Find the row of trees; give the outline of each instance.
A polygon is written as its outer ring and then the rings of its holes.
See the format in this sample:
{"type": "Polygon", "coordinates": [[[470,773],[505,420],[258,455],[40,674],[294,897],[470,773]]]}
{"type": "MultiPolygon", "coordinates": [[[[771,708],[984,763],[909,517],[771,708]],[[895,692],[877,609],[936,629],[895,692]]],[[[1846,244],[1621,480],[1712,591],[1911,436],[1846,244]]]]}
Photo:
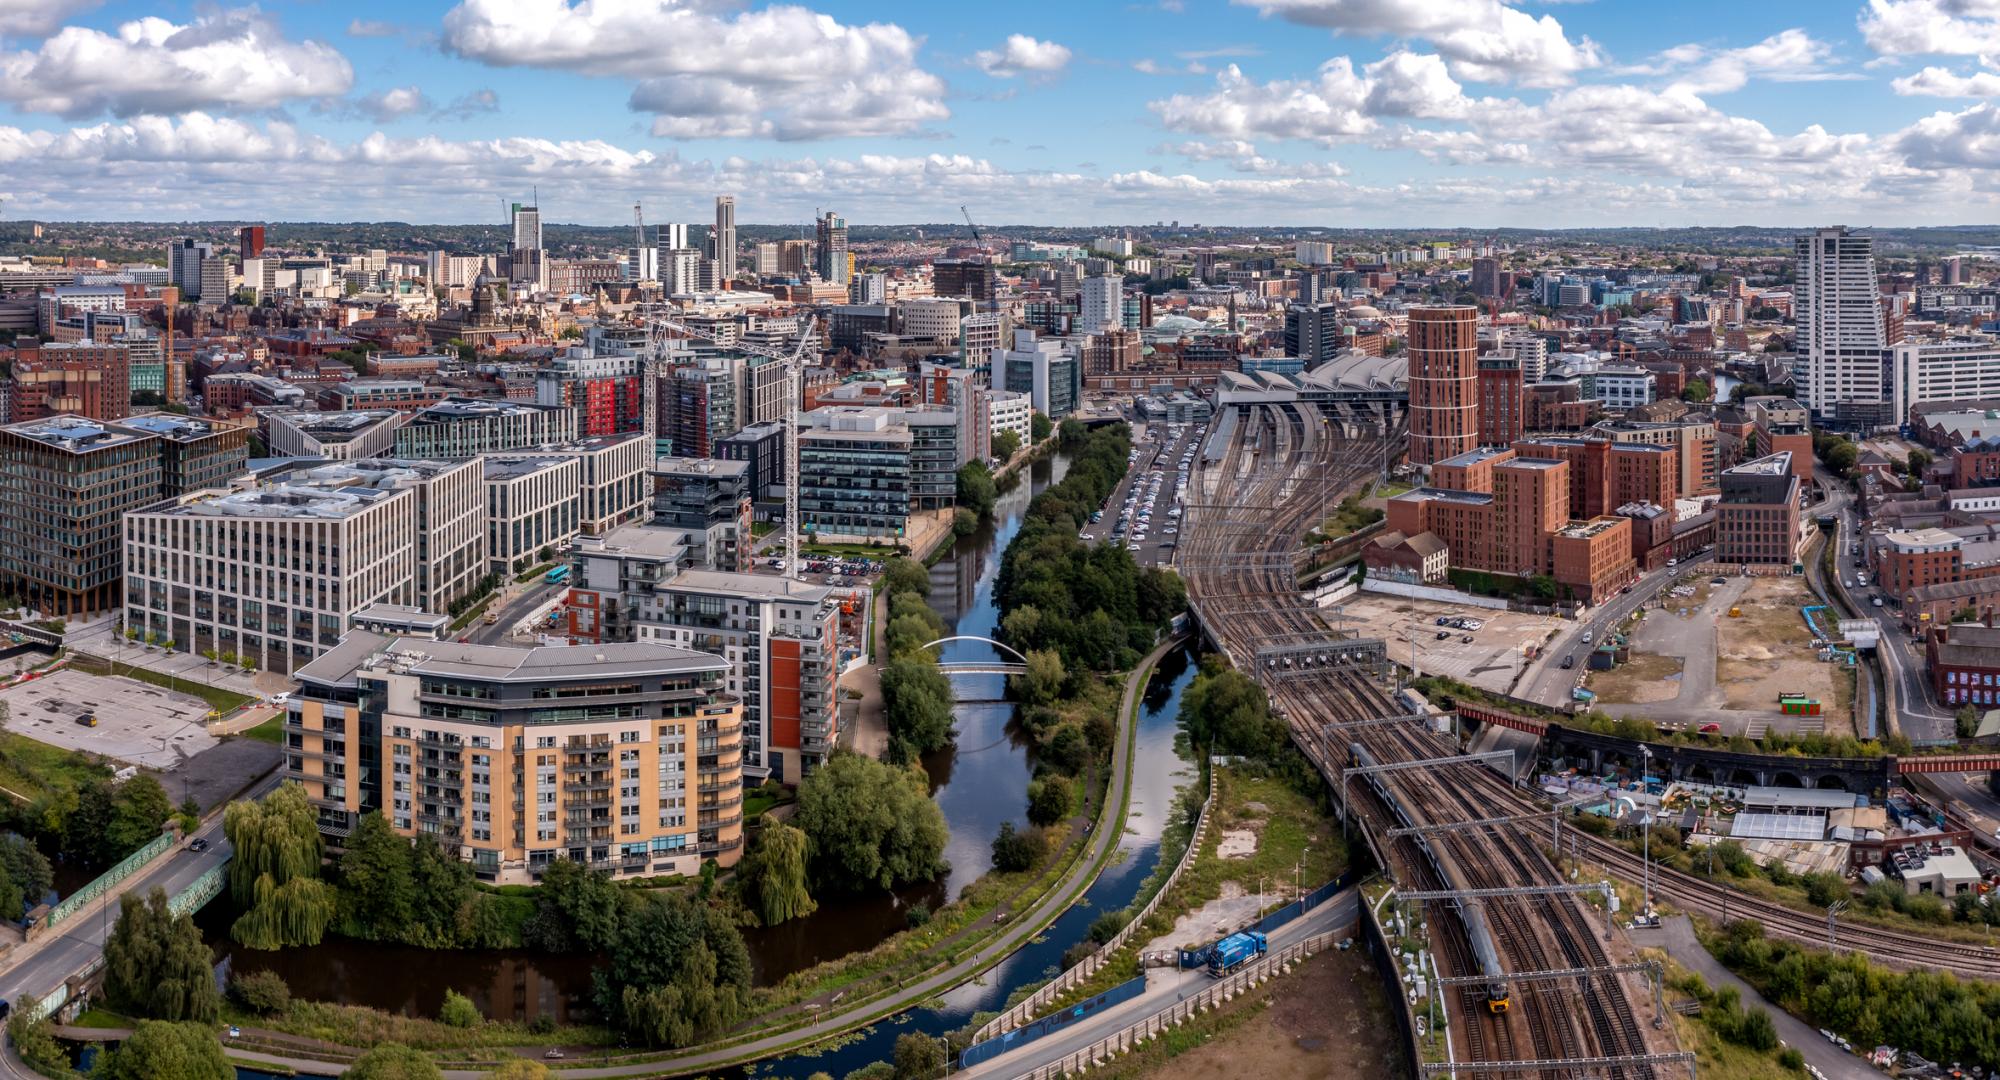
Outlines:
{"type": "MultiPolygon", "coordinates": [[[[79,757],[72,765],[83,777],[72,785],[55,783],[15,815],[14,824],[43,853],[68,865],[94,871],[105,869],[157,838],[175,810],[159,780],[145,773],[114,784],[109,766],[90,766],[79,757]]],[[[31,776],[38,770],[31,763],[20,763],[31,776]]],[[[183,812],[193,812],[193,806],[183,804],[183,812]]]]}
{"type": "Polygon", "coordinates": [[[1761,924],[1752,919],[1731,923],[1713,950],[1720,961],[1756,986],[1765,996],[1809,1022],[1848,1037],[1857,1046],[1892,1045],[1937,1061],[2000,1062],[2000,984],[1959,980],[1950,974],[1925,971],[1902,973],[1878,967],[1856,953],[1835,955],[1765,938],[1761,924]]]}
{"type": "Polygon", "coordinates": [[[1029,506],[1020,529],[1005,551],[995,593],[1002,615],[1002,637],[1020,650],[1047,649],[1056,652],[1069,668],[1109,672],[1128,669],[1151,644],[1159,626],[1186,607],[1185,590],[1177,575],[1155,568],[1140,569],[1127,549],[1116,544],[1088,545],[1077,535],[1092,513],[1103,506],[1129,468],[1130,430],[1121,423],[1090,431],[1074,420],[1063,422],[1062,443],[1072,456],[1065,478],[1038,494],[1029,506]]]}
{"type": "Polygon", "coordinates": [[[887,565],[881,585],[889,607],[885,636],[888,660],[881,678],[886,723],[890,738],[889,759],[901,763],[949,745],[953,738],[953,690],[937,664],[935,653],[924,646],[948,635],[944,621],[929,605],[930,575],[922,563],[910,558],[897,558],[887,565]]]}

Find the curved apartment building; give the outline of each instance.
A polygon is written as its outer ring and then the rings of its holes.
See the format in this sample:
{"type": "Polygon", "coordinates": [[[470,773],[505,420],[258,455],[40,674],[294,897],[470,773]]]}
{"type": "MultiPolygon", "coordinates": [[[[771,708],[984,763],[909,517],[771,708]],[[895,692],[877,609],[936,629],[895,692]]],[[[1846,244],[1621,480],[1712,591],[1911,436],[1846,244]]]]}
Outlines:
{"type": "Polygon", "coordinates": [[[1479,426],[1477,308],[1470,306],[1412,308],[1408,314],[1409,461],[1414,464],[1429,465],[1475,449],[1479,443],[1479,426]]]}

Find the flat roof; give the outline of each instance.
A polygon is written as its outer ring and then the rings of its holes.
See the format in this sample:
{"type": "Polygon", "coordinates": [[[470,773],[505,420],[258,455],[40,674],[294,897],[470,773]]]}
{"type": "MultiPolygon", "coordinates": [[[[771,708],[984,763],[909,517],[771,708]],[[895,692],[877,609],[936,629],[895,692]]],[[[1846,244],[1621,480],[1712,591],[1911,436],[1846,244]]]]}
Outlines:
{"type": "Polygon", "coordinates": [[[790,599],[808,602],[820,602],[833,593],[832,589],[782,576],[750,574],[690,569],[684,571],[659,587],[728,594],[765,599],[790,599]]]}
{"type": "Polygon", "coordinates": [[[739,477],[747,475],[750,465],[747,461],[731,459],[694,458],[675,456],[662,456],[656,458],[648,470],[652,474],[658,476],[714,476],[739,477]]]}
{"type": "Polygon", "coordinates": [[[393,623],[411,627],[420,626],[434,629],[447,625],[451,620],[451,615],[429,612],[411,605],[375,604],[355,612],[352,619],[372,623],[393,623]]]}
{"type": "Polygon", "coordinates": [[[493,399],[452,397],[445,399],[418,412],[412,422],[427,420],[442,421],[509,415],[518,415],[556,411],[564,406],[545,406],[534,403],[497,398],[493,399]]]}
{"type": "Polygon", "coordinates": [[[1477,464],[1510,453],[1507,448],[1482,447],[1461,453],[1435,463],[1440,466],[1464,467],[1477,464]]]}
{"type": "Polygon", "coordinates": [[[1790,473],[1791,463],[1791,455],[1789,451],[1781,451],[1723,470],[1724,475],[1751,475],[1774,476],[1790,473]]]}
{"type": "Polygon", "coordinates": [[[687,672],[726,672],[730,666],[723,657],[655,642],[608,643],[591,645],[517,647],[398,637],[390,638],[379,652],[363,661],[370,669],[395,665],[422,675],[436,675],[512,682],[591,680],[624,675],[669,674],[687,672]]]}
{"type": "Polygon", "coordinates": [[[282,411],[266,414],[274,418],[281,418],[288,424],[303,431],[314,432],[342,432],[355,433],[401,415],[394,410],[378,409],[333,412],[282,411]]]}
{"type": "Polygon", "coordinates": [[[206,419],[161,412],[153,412],[127,418],[117,422],[119,426],[136,429],[178,442],[192,441],[212,435],[225,427],[206,419]]]}
{"type": "Polygon", "coordinates": [[[1747,786],[1742,803],[1747,806],[1781,806],[1815,808],[1827,810],[1849,808],[1865,804],[1865,798],[1847,792],[1827,789],[1812,789],[1766,786],[1747,786]]]}
{"type": "Polygon", "coordinates": [[[484,455],[484,478],[488,481],[517,479],[571,464],[574,458],[564,457],[484,455]]]}
{"type": "Polygon", "coordinates": [[[1391,501],[1420,501],[1431,500],[1456,502],[1470,504],[1485,504],[1493,502],[1494,497],[1491,493],[1462,491],[1451,489],[1426,487],[1395,496],[1391,501]]]}
{"type": "Polygon", "coordinates": [[[1495,466],[1497,468],[1517,468],[1537,470],[1545,470],[1565,465],[1565,461],[1558,459],[1523,457],[1517,457],[1495,466]]]}
{"type": "Polygon", "coordinates": [[[5,430],[25,438],[74,453],[94,451],[141,441],[150,436],[119,428],[115,425],[75,415],[62,415],[8,426],[5,430]]]}
{"type": "Polygon", "coordinates": [[[676,557],[692,545],[689,530],[653,525],[625,525],[613,529],[600,538],[581,537],[574,542],[572,550],[577,555],[588,555],[659,557],[676,557]]]}

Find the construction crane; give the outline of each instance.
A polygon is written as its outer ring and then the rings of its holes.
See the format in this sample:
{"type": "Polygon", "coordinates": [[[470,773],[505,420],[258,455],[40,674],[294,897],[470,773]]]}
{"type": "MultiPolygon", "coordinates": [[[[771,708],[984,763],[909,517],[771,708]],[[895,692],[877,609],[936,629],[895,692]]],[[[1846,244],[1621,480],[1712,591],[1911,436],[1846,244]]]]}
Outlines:
{"type": "Polygon", "coordinates": [[[785,575],[796,580],[800,572],[798,427],[805,356],[815,337],[816,316],[807,317],[796,345],[790,352],[722,338],[709,331],[677,320],[677,311],[667,305],[641,305],[640,312],[649,336],[642,358],[642,390],[643,426],[649,454],[658,454],[658,381],[670,342],[684,336],[706,340],[735,351],[761,356],[783,364],[786,377],[785,443],[786,501],[785,542],[786,546],[785,575]]]}
{"type": "Polygon", "coordinates": [[[969,209],[965,205],[961,205],[961,211],[965,218],[974,238],[975,242],[983,245],[985,241],[969,213],[969,209]]]}

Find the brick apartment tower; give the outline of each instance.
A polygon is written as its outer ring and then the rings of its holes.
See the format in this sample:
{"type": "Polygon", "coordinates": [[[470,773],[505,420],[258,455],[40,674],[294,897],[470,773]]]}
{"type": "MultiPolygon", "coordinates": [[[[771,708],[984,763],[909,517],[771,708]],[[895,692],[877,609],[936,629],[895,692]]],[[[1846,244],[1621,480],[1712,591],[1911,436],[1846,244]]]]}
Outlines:
{"type": "Polygon", "coordinates": [[[1409,461],[1426,466],[1474,449],[1479,444],[1477,309],[1469,305],[1411,309],[1408,320],[1409,461]]]}

